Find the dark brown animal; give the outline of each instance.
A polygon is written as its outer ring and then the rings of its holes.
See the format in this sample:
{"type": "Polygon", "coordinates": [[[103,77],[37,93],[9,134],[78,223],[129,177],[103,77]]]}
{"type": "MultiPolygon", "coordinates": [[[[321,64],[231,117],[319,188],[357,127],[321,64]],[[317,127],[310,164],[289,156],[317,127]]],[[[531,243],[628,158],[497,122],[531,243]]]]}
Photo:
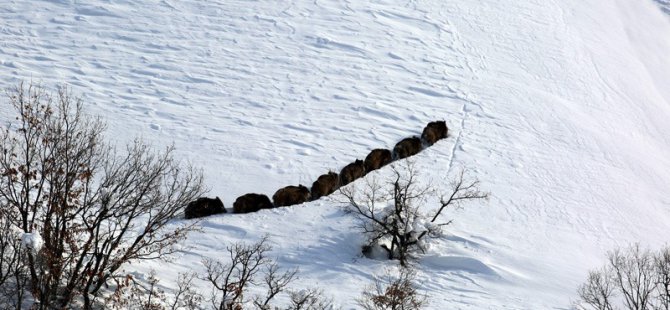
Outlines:
{"type": "Polygon", "coordinates": [[[422,138],[428,145],[432,145],[439,140],[447,137],[448,129],[445,121],[435,121],[429,123],[424,129],[422,133],[422,138]]]}
{"type": "Polygon", "coordinates": [[[385,149],[373,149],[367,156],[364,161],[365,170],[367,174],[372,171],[380,168],[386,165],[392,161],[392,151],[385,149]]]}
{"type": "Polygon", "coordinates": [[[356,161],[346,166],[341,170],[340,175],[340,185],[343,186],[348,184],[359,178],[364,176],[366,171],[365,172],[365,167],[364,162],[360,160],[356,160],[356,161]]]}
{"type": "Polygon", "coordinates": [[[198,218],[221,213],[227,213],[223,203],[218,196],[214,199],[205,197],[201,197],[196,200],[189,203],[185,209],[184,215],[186,219],[198,218]]]}
{"type": "Polygon", "coordinates": [[[242,196],[238,197],[235,201],[233,205],[233,209],[235,213],[245,213],[254,212],[258,211],[262,209],[269,209],[274,207],[271,201],[266,195],[253,193],[249,193],[242,196]]]}
{"type": "Polygon", "coordinates": [[[331,172],[329,171],[328,173],[320,176],[318,178],[312,185],[311,190],[311,199],[314,200],[318,199],[323,196],[326,196],[332,193],[339,188],[339,178],[337,173],[331,172]]]}
{"type": "Polygon", "coordinates": [[[421,139],[415,136],[414,137],[406,138],[397,143],[394,148],[393,152],[396,159],[400,159],[408,157],[416,154],[421,151],[422,147],[421,139]]]}
{"type": "Polygon", "coordinates": [[[309,201],[310,197],[310,192],[308,188],[302,185],[297,186],[288,186],[283,188],[276,191],[272,198],[274,202],[275,206],[279,207],[284,206],[289,206],[302,203],[309,201]]]}

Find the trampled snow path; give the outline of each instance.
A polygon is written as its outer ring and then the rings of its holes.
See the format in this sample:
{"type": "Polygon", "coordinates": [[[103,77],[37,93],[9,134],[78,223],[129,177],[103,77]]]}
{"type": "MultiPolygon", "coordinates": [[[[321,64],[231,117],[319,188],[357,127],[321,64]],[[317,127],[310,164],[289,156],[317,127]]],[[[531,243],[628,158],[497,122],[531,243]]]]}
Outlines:
{"type": "MultiPolygon", "coordinates": [[[[50,85],[65,81],[85,98],[89,110],[110,121],[110,137],[122,142],[138,135],[162,145],[174,142],[180,155],[203,167],[213,195],[219,195],[229,208],[236,197],[248,192],[272,193],[285,185],[311,182],[329,169],[338,169],[376,147],[390,147],[404,137],[418,133],[429,120],[446,119],[452,136],[415,156],[425,180],[446,187],[456,167],[467,166],[492,194],[491,202],[451,213],[456,219],[448,239],[436,245],[422,260],[422,287],[432,295],[431,308],[520,309],[566,308],[588,269],[600,265],[606,250],[637,240],[654,247],[668,241],[670,170],[670,59],[670,19],[651,1],[512,1],[372,1],[226,1],[222,3],[179,1],[102,1],[92,4],[63,1],[4,1],[0,7],[0,80],[4,88],[31,77],[50,85]]],[[[323,200],[302,205],[241,216],[222,215],[203,220],[204,231],[189,239],[194,248],[184,252],[174,264],[130,266],[135,270],[159,269],[159,276],[170,282],[178,271],[201,270],[201,257],[218,257],[231,241],[252,241],[269,232],[282,266],[300,266],[303,286],[318,285],[345,307],[353,307],[361,288],[387,263],[358,258],[360,237],[351,230],[352,220],[338,209],[336,201],[323,200]]],[[[7,105],[0,105],[2,122],[11,118],[7,105]]]]}

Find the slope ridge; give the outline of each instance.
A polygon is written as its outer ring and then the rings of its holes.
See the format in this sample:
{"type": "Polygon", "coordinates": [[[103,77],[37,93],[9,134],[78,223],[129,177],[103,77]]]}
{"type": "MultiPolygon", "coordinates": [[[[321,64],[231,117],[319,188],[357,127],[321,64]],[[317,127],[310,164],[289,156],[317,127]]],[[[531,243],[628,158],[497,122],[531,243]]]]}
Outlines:
{"type": "MultiPolygon", "coordinates": [[[[670,219],[670,201],[665,194],[670,186],[670,123],[670,89],[664,86],[670,78],[670,21],[652,1],[587,3],[578,0],[538,2],[504,0],[492,3],[457,1],[390,2],[318,1],[227,1],[223,3],[172,1],[102,1],[89,4],[67,1],[12,1],[0,8],[0,82],[7,88],[28,77],[50,84],[66,82],[84,96],[89,112],[102,115],[111,123],[109,136],[122,142],[138,134],[160,146],[174,141],[180,155],[205,168],[208,185],[229,207],[237,196],[251,191],[269,194],[286,184],[310,183],[319,175],[363,155],[373,148],[391,146],[429,121],[444,118],[454,135],[414,157],[427,182],[448,187],[448,175],[461,166],[469,167],[493,195],[489,204],[456,211],[448,240],[436,244],[424,258],[422,287],[431,293],[431,308],[565,308],[588,269],[601,264],[605,250],[637,240],[653,247],[669,241],[663,233],[670,219]]],[[[217,257],[229,242],[254,239],[269,233],[282,266],[300,266],[304,285],[319,285],[346,307],[354,307],[354,298],[384,263],[357,257],[361,240],[334,200],[321,201],[244,216],[219,216],[203,220],[204,231],[191,237],[192,246],[169,269],[153,264],[131,266],[142,272],[154,266],[168,283],[179,271],[198,270],[201,257],[217,257]]],[[[9,107],[0,105],[0,120],[7,121],[9,107]]]]}

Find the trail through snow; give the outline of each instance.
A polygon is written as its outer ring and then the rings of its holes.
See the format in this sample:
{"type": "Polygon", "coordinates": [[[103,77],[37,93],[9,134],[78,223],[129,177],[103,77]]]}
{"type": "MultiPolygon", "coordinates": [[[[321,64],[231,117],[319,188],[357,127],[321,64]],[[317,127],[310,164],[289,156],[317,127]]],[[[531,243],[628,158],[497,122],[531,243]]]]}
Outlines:
{"type": "MultiPolygon", "coordinates": [[[[138,135],[160,146],[174,143],[180,156],[203,168],[212,196],[219,195],[229,209],[237,196],[250,192],[269,194],[286,185],[311,184],[319,174],[338,169],[376,147],[391,147],[405,136],[418,135],[428,121],[445,119],[451,136],[414,157],[424,181],[446,188],[459,167],[467,167],[493,195],[487,204],[470,206],[447,215],[454,218],[447,240],[437,243],[420,261],[421,288],[428,292],[432,309],[566,309],[589,269],[600,265],[607,250],[636,241],[655,247],[668,242],[670,170],[670,57],[670,17],[657,7],[665,1],[485,1],[235,1],[215,2],[195,1],[14,1],[0,4],[0,82],[4,89],[30,78],[51,86],[64,81],[84,97],[87,111],[103,116],[110,124],[109,138],[122,143],[138,135]]],[[[178,271],[202,271],[202,257],[220,258],[226,246],[237,241],[253,241],[269,233],[281,266],[300,268],[301,286],[319,286],[345,308],[353,308],[360,290],[389,263],[359,257],[362,240],[336,201],[328,198],[298,206],[262,211],[254,214],[213,216],[202,221],[203,232],[192,235],[185,250],[170,265],[151,263],[129,266],[129,271],[144,272],[154,267],[170,287],[178,271]]],[[[12,118],[8,105],[0,105],[0,122],[12,118]]],[[[381,177],[389,172],[384,170],[371,174],[381,177]]]]}

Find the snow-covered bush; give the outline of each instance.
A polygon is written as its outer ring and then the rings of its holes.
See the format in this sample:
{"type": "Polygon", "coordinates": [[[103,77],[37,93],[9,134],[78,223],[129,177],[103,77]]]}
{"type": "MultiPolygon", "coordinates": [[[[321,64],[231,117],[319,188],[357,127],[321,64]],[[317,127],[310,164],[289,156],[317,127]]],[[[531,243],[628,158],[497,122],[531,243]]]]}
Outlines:
{"type": "Polygon", "coordinates": [[[122,281],[125,277],[120,268],[132,260],[162,258],[174,251],[177,244],[194,226],[167,225],[186,204],[202,194],[203,190],[201,173],[178,163],[172,156],[172,147],[158,153],[139,141],[129,145],[124,152],[118,152],[102,140],[105,125],[100,119],[88,117],[83,113],[81,100],[72,97],[68,89],[60,88],[53,98],[41,85],[21,85],[8,92],[9,102],[16,112],[16,119],[0,130],[0,223],[6,223],[10,229],[22,231],[18,236],[3,236],[2,239],[10,239],[10,252],[0,254],[0,270],[18,259],[27,271],[13,272],[18,278],[11,281],[0,281],[0,291],[13,291],[16,295],[7,297],[11,300],[22,299],[22,290],[11,290],[6,287],[26,284],[37,309],[92,308],[100,291],[109,281],[122,281]]]}
{"type": "Polygon", "coordinates": [[[406,160],[404,166],[392,165],[392,178],[386,182],[381,182],[373,178],[368,178],[364,188],[360,192],[354,187],[345,187],[339,190],[346,200],[346,210],[359,218],[358,227],[368,238],[369,242],[364,249],[373,251],[378,246],[385,250],[389,259],[398,259],[403,267],[414,252],[426,250],[430,239],[442,237],[442,227],[451,223],[451,221],[442,221],[440,216],[447,208],[458,207],[464,202],[488,198],[488,194],[480,191],[477,180],[469,182],[465,180],[465,171],[461,172],[453,184],[450,194],[441,196],[439,205],[433,209],[428,209],[427,204],[429,199],[435,194],[436,190],[430,186],[420,186],[417,178],[418,174],[412,162],[406,160]]]}

